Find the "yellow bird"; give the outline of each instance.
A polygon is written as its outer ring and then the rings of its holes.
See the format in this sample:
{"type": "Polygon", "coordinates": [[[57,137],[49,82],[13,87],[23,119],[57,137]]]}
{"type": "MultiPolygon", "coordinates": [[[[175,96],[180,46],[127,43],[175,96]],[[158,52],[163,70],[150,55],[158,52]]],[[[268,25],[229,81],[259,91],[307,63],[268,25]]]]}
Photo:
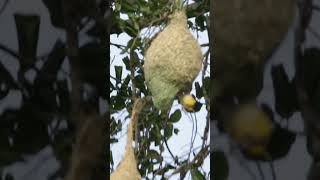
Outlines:
{"type": "Polygon", "coordinates": [[[183,95],[181,99],[180,97],[180,102],[181,104],[187,112],[196,112],[200,110],[202,105],[200,102],[196,101],[195,97],[193,95],[187,94],[185,95],[183,95]]]}
{"type": "Polygon", "coordinates": [[[245,105],[241,105],[238,109],[233,115],[230,122],[228,122],[227,131],[232,139],[237,143],[244,152],[252,156],[262,156],[267,153],[266,149],[272,134],[273,130],[273,123],[269,117],[264,111],[254,104],[249,104],[245,105]]]}

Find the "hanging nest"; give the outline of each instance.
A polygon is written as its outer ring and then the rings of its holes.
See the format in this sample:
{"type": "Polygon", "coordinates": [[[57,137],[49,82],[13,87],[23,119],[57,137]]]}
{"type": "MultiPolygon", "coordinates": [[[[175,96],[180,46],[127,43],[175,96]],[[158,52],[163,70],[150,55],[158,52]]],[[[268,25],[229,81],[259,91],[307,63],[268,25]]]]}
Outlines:
{"type": "Polygon", "coordinates": [[[133,128],[138,119],[139,114],[146,102],[145,100],[137,99],[135,102],[132,113],[131,118],[131,122],[129,123],[128,130],[127,141],[124,158],[123,159],[118,166],[115,171],[111,173],[110,180],[141,180],[141,176],[137,168],[137,162],[135,158],[134,151],[133,146],[132,148],[133,136],[133,128]]]}
{"type": "Polygon", "coordinates": [[[145,78],[153,97],[154,104],[158,109],[165,110],[170,108],[176,94],[183,89],[190,87],[193,81],[201,69],[202,63],[202,55],[200,46],[189,30],[187,24],[187,18],[184,10],[180,10],[172,14],[168,26],[161,32],[157,36],[152,42],[146,53],[144,66],[145,78]]]}
{"type": "Polygon", "coordinates": [[[114,172],[111,173],[110,180],[123,180],[127,179],[134,180],[141,180],[141,176],[137,169],[137,162],[135,158],[134,151],[132,145],[132,134],[133,136],[132,130],[133,130],[132,126],[132,122],[130,122],[128,130],[127,145],[126,144],[125,154],[123,159],[120,163],[119,165],[114,172]]]}
{"type": "Polygon", "coordinates": [[[262,0],[258,1],[254,0],[219,0],[214,2],[214,38],[215,42],[214,55],[215,60],[214,69],[214,83],[216,90],[215,95],[229,91],[233,95],[257,95],[262,87],[262,73],[264,64],[268,57],[276,47],[282,40],[293,22],[295,2],[294,0],[262,0]]]}

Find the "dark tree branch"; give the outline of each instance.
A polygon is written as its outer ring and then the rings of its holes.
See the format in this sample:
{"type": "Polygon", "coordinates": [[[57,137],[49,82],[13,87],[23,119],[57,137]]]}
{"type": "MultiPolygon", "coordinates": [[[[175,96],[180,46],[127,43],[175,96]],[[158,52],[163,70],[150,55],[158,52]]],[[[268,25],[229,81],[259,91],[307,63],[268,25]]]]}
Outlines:
{"type": "Polygon", "coordinates": [[[170,175],[169,180],[170,178],[170,177],[178,173],[181,173],[186,172],[194,166],[198,167],[202,165],[205,159],[209,154],[209,145],[207,145],[199,151],[199,152],[194,158],[191,162],[187,162],[183,164],[179,167],[170,175]]]}
{"type": "Polygon", "coordinates": [[[311,154],[313,161],[308,174],[308,180],[316,180],[320,178],[320,160],[320,141],[319,137],[320,133],[320,125],[319,121],[320,117],[320,113],[313,107],[310,96],[307,92],[306,87],[304,83],[306,79],[306,75],[307,71],[308,71],[304,65],[303,58],[303,45],[305,41],[306,37],[306,31],[310,23],[312,15],[312,9],[314,8],[312,4],[312,0],[300,0],[298,6],[298,24],[295,29],[294,50],[294,60],[296,72],[296,79],[295,83],[296,87],[298,101],[301,109],[301,114],[304,121],[307,134],[307,144],[310,145],[308,149],[311,154]]]}
{"type": "Polygon", "coordinates": [[[2,44],[0,44],[0,50],[1,50],[7,53],[13,57],[17,59],[19,59],[19,57],[18,53],[14,51],[2,44]]]}

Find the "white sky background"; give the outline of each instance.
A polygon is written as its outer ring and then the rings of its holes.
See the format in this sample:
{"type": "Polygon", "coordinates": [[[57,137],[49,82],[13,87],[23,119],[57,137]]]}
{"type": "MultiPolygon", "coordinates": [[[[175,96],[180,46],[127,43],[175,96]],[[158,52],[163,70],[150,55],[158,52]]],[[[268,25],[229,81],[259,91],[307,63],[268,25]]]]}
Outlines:
{"type": "MultiPolygon", "coordinates": [[[[180,121],[174,124],[174,128],[178,128],[180,130],[178,135],[173,134],[173,136],[168,140],[168,144],[173,154],[180,156],[185,153],[189,152],[190,148],[192,127],[192,121],[187,117],[186,113],[182,111],[182,117],[180,121]]],[[[123,124],[123,131],[117,134],[116,138],[119,138],[119,142],[111,145],[110,148],[113,154],[114,162],[116,167],[121,160],[124,155],[124,152],[126,140],[126,136],[129,119],[123,124]]],[[[196,112],[198,129],[196,139],[194,144],[194,148],[201,146],[203,133],[205,128],[207,112],[204,105],[201,110],[197,114],[196,112]]],[[[110,75],[115,77],[115,73],[114,66],[123,66],[123,70],[125,70],[125,67],[122,61],[123,57],[127,56],[127,54],[120,55],[121,50],[111,45],[111,49],[110,59],[115,58],[110,67],[110,75]]],[[[116,35],[111,35],[110,41],[112,43],[124,45],[126,46],[128,41],[130,40],[130,37],[124,33],[121,33],[118,38],[116,35]]],[[[207,32],[199,33],[198,42],[201,44],[205,44],[209,42],[208,39],[207,32]]],[[[210,160],[208,156],[204,162],[203,169],[208,175],[210,169],[210,160]]],[[[165,147],[164,156],[164,161],[174,164],[172,161],[172,158],[165,147]]],[[[125,116],[129,114],[126,112],[121,112],[114,115],[115,119],[121,118],[123,122],[125,116]]],[[[177,109],[182,109],[180,104],[174,102],[171,112],[173,112],[177,109]]],[[[200,83],[202,86],[201,79],[201,74],[199,74],[195,81],[200,83]]],[[[170,179],[179,179],[179,175],[172,176],[170,179]]],[[[191,179],[190,173],[188,173],[185,179],[191,179]]],[[[202,48],[202,52],[205,53],[208,48],[207,46],[206,48],[202,48]]],[[[123,72],[123,78],[128,74],[128,72],[123,72]]],[[[192,32],[195,38],[197,38],[196,32],[192,32]]],[[[155,146],[149,148],[159,150],[155,146]]],[[[203,98],[199,100],[204,103],[204,99],[203,98]]],[[[120,18],[126,19],[125,15],[120,18]]],[[[208,70],[210,73],[210,66],[208,66],[208,70]]],[[[195,93],[194,88],[192,93],[195,93]]],[[[111,81],[115,82],[112,78],[111,81]]],[[[194,23],[194,17],[192,20],[194,23]]],[[[208,142],[210,139],[208,136],[208,142]]],[[[198,149],[196,152],[200,151],[198,149]]],[[[190,159],[192,159],[192,154],[190,159]]],[[[206,75],[209,76],[209,73],[206,75]]]]}
{"type": "MultiPolygon", "coordinates": [[[[277,180],[305,180],[311,163],[311,158],[307,152],[306,147],[306,140],[305,136],[297,136],[296,139],[289,152],[284,158],[274,161],[274,164],[277,180]]],[[[268,104],[275,113],[273,87],[271,77],[271,65],[279,64],[283,64],[289,78],[292,79],[294,74],[293,55],[293,26],[292,26],[278,50],[273,55],[265,68],[264,77],[264,87],[258,98],[258,101],[268,104]]],[[[223,135],[222,136],[218,136],[216,128],[212,124],[211,129],[212,132],[211,137],[212,147],[217,150],[223,150],[227,156],[229,164],[229,173],[228,180],[242,179],[253,180],[253,179],[243,167],[238,160],[240,157],[236,154],[230,154],[230,148],[227,137],[223,135]]],[[[289,128],[298,132],[302,132],[304,128],[300,113],[295,113],[289,120],[289,128]]],[[[320,12],[314,12],[311,24],[314,30],[320,34],[320,12]]],[[[320,40],[315,38],[309,31],[307,35],[306,47],[317,46],[318,48],[320,44],[320,40]]],[[[258,180],[262,179],[260,177],[255,163],[251,161],[246,161],[244,162],[255,175],[258,180]]],[[[261,163],[261,164],[266,180],[272,180],[271,173],[268,163],[261,163]]],[[[278,121],[282,118],[279,115],[275,114],[274,118],[278,121]]],[[[320,5],[320,1],[314,1],[316,4],[320,5]]]]}

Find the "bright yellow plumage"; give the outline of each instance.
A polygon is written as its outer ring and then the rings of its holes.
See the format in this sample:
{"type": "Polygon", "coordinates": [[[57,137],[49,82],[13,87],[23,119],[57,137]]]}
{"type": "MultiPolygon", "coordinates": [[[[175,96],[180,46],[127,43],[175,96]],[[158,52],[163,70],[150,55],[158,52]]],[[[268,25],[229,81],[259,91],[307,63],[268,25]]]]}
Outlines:
{"type": "Polygon", "coordinates": [[[241,105],[237,111],[233,115],[230,121],[227,126],[227,130],[232,139],[245,151],[250,154],[255,156],[264,155],[266,152],[266,147],[272,134],[273,128],[273,124],[270,118],[259,108],[253,104],[246,105],[241,105]]]}
{"type": "Polygon", "coordinates": [[[196,110],[194,109],[197,102],[196,102],[195,98],[191,95],[187,94],[189,95],[185,95],[181,98],[181,102],[182,106],[186,109],[186,111],[190,112],[194,112],[196,110]]]}

